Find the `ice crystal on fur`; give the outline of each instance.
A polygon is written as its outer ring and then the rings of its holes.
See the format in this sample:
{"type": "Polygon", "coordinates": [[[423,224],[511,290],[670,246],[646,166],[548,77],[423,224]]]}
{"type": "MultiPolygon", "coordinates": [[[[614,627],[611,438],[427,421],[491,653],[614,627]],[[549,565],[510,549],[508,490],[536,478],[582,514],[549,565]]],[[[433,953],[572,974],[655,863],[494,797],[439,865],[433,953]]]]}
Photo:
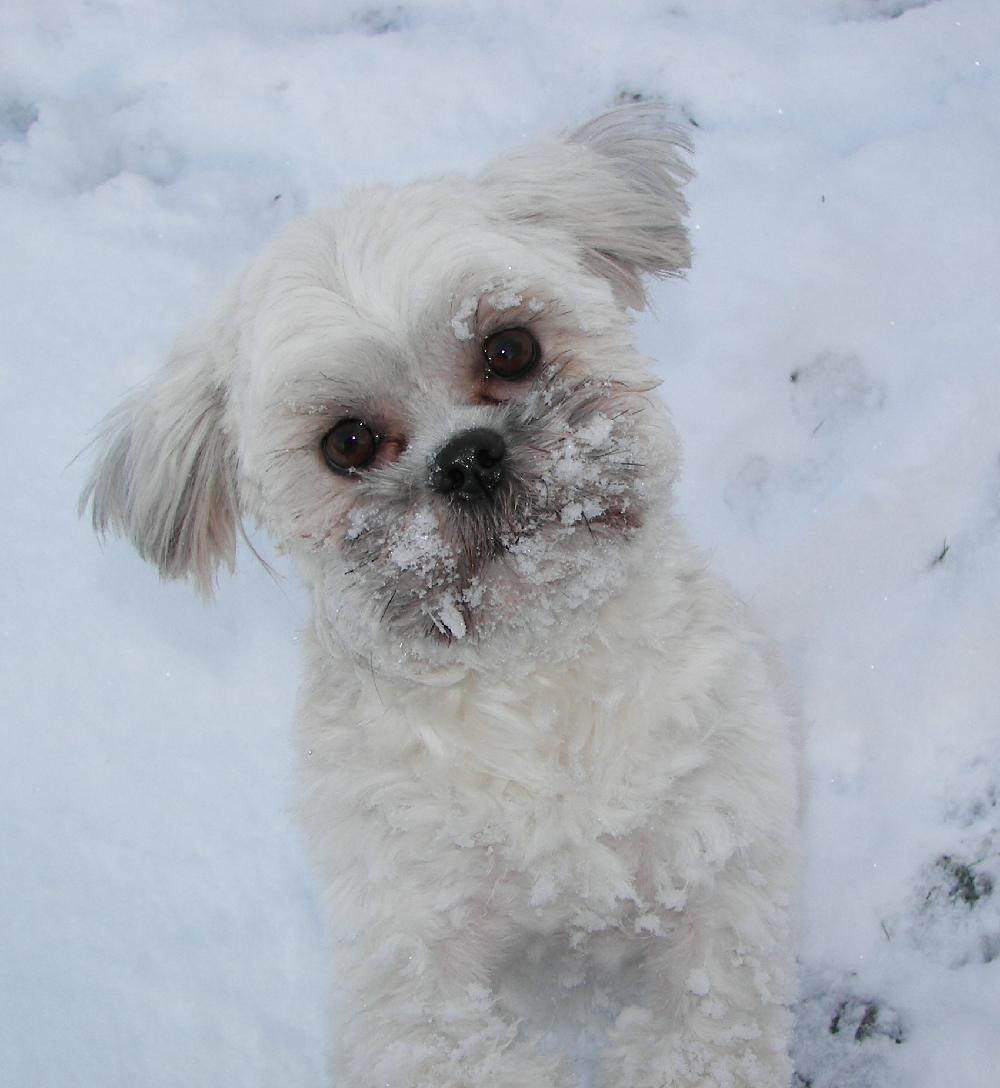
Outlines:
{"type": "Polygon", "coordinates": [[[468,297],[458,306],[450,323],[457,341],[470,341],[474,334],[468,322],[475,312],[478,304],[478,297],[468,297]]]}

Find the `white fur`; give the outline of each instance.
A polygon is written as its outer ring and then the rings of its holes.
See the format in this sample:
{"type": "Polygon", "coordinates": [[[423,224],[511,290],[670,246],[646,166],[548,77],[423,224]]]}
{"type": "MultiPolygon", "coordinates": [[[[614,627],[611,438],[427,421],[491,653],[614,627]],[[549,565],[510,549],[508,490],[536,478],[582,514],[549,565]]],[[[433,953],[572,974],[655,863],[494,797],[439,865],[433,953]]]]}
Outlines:
{"type": "Polygon", "coordinates": [[[669,498],[680,460],[675,435],[631,340],[626,306],[643,304],[642,274],[676,274],[688,264],[680,137],[651,106],[616,109],[567,137],[543,141],[496,161],[478,179],[446,178],[397,190],[369,189],[284,231],[251,266],[208,323],[108,424],[104,453],[87,490],[96,527],[126,533],[165,576],[190,575],[207,592],[219,563],[231,563],[241,515],[259,521],[291,555],[316,601],[297,727],[303,767],[302,813],[326,889],[337,952],[337,1088],[536,1088],[573,1082],[574,1068],[553,1037],[595,1052],[597,1084],[627,1088],[782,1088],[791,1076],[786,1050],[794,979],[789,904],[795,866],[795,763],[788,727],[760,645],[731,595],[706,573],[676,526],[669,498]],[[468,510],[428,489],[429,459],[455,432],[482,425],[505,436],[510,484],[492,506],[468,510]],[[353,477],[332,474],[318,452],[323,433],[342,416],[378,421],[386,458],[353,477]],[[526,382],[482,381],[480,345],[492,330],[527,325],[543,345],[544,365],[526,382]]]}

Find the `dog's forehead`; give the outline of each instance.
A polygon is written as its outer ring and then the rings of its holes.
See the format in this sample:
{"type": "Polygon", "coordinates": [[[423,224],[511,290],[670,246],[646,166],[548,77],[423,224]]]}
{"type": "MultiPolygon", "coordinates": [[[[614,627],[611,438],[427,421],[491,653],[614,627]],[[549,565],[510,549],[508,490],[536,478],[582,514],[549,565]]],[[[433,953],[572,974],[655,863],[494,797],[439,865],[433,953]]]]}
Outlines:
{"type": "Polygon", "coordinates": [[[280,390],[320,375],[332,386],[343,386],[344,399],[383,383],[422,383],[439,373],[441,352],[468,336],[466,320],[484,295],[533,283],[541,289],[558,282],[563,293],[580,272],[575,253],[551,245],[535,246],[511,225],[490,215],[474,184],[457,179],[452,182],[416,185],[399,190],[370,189],[357,192],[336,208],[318,212],[286,229],[259,258],[248,280],[245,354],[251,367],[250,382],[259,395],[273,396],[280,390]]]}

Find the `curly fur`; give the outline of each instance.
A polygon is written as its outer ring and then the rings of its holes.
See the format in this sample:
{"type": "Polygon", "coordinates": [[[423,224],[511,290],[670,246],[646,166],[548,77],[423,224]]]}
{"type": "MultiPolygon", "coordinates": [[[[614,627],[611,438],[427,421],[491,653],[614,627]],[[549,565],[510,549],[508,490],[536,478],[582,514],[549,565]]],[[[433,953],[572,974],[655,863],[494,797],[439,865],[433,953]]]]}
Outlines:
{"type": "Polygon", "coordinates": [[[597,1084],[627,1088],[781,1088],[791,1076],[786,1050],[794,976],[789,907],[795,869],[795,759],[787,720],[763,648],[730,593],[709,575],[678,529],[670,500],[681,454],[646,361],[633,348],[627,308],[644,304],[643,276],[680,274],[691,256],[683,224],[686,141],[653,106],[629,106],[500,158],[479,175],[359,191],[279,234],[152,382],[112,417],[86,494],[97,530],[123,532],[168,577],[189,575],[208,592],[219,565],[231,565],[240,518],[258,521],[291,556],[315,602],[297,727],[302,763],[301,809],[337,936],[334,1082],[341,1088],[547,1088],[574,1082],[573,1052],[591,1052],[597,1084]],[[465,504],[433,487],[435,455],[454,434],[485,426],[503,437],[506,473],[490,501],[465,504]],[[541,346],[542,362],[529,379],[502,383],[483,368],[482,344],[494,331],[527,327],[541,346]],[[371,468],[335,474],[319,452],[323,435],[339,418],[364,419],[381,442],[371,468]]]}

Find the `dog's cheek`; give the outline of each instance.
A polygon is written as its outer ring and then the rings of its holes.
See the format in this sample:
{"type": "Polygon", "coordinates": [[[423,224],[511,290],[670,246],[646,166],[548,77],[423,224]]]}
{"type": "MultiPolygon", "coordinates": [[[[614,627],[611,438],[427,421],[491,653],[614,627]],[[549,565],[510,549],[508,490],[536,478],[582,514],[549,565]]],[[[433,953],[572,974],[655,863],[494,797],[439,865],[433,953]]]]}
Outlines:
{"type": "Polygon", "coordinates": [[[246,493],[256,496],[251,508],[256,521],[268,534],[279,551],[294,556],[331,547],[339,549],[350,521],[358,490],[356,481],[338,479],[327,469],[310,458],[292,461],[272,470],[266,478],[249,481],[245,488],[246,493]]]}

